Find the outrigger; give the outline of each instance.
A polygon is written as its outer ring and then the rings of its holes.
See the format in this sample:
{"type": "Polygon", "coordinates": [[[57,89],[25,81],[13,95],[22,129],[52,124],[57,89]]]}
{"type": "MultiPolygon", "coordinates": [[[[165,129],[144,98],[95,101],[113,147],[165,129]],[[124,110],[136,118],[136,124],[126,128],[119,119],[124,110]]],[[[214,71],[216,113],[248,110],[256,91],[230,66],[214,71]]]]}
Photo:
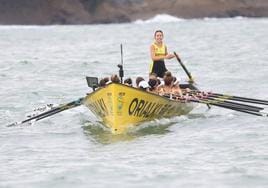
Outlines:
{"type": "Polygon", "coordinates": [[[16,122],[7,126],[13,126],[22,124],[33,121],[37,121],[69,109],[82,105],[84,105],[98,117],[103,121],[104,125],[108,127],[113,134],[120,134],[126,132],[129,127],[140,125],[141,122],[150,121],[155,119],[168,118],[176,116],[185,115],[189,114],[195,107],[199,103],[205,104],[209,106],[216,106],[229,109],[254,115],[268,117],[268,113],[263,106],[268,105],[268,101],[259,99],[248,98],[209,92],[204,92],[200,91],[196,88],[195,83],[190,73],[174,51],[174,55],[186,73],[189,79],[189,84],[180,84],[180,88],[190,88],[190,92],[184,93],[184,96],[168,95],[162,96],[122,84],[124,74],[123,70],[122,45],[121,46],[121,64],[118,65],[119,69],[119,74],[121,79],[121,83],[111,83],[103,87],[99,87],[97,77],[86,77],[88,86],[94,90],[85,96],[69,103],[60,105],[40,114],[34,116],[20,122],[16,122]],[[261,105],[261,106],[250,105],[250,103],[261,105]]]}

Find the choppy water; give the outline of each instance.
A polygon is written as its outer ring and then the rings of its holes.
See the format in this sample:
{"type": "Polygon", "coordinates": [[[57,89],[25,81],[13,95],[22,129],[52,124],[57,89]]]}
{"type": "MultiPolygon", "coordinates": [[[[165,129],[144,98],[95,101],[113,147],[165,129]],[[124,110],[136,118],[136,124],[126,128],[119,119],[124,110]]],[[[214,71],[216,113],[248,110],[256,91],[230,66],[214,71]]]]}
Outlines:
{"type": "MultiPolygon", "coordinates": [[[[154,30],[161,28],[165,33],[165,40],[170,52],[177,51],[198,83],[200,89],[256,98],[268,99],[268,19],[241,19],[172,20],[172,22],[139,21],[131,24],[94,25],[84,26],[0,26],[0,101],[0,187],[106,187],[110,186],[123,187],[268,187],[268,118],[253,116],[215,107],[208,111],[205,106],[197,109],[187,116],[166,119],[145,124],[144,128],[128,134],[114,136],[101,129],[98,120],[83,106],[61,113],[31,126],[6,127],[7,124],[19,120],[23,120],[26,113],[43,104],[52,103],[64,103],[75,100],[90,91],[86,84],[85,76],[107,76],[118,71],[117,65],[120,61],[120,42],[124,47],[124,57],[125,75],[134,77],[148,75],[149,48],[154,30]]],[[[184,80],[186,76],[179,65],[174,59],[166,63],[168,68],[184,80]]]]}

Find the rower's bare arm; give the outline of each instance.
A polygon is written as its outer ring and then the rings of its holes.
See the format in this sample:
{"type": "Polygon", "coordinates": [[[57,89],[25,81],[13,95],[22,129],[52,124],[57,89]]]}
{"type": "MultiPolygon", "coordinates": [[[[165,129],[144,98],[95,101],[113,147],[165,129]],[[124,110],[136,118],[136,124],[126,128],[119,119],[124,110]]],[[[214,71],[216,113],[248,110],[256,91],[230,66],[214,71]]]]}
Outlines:
{"type": "Polygon", "coordinates": [[[175,55],[173,54],[169,54],[166,46],[165,49],[166,54],[165,59],[171,59],[175,57],[175,55]]]}
{"type": "Polygon", "coordinates": [[[173,54],[167,54],[165,59],[171,59],[175,57],[173,54]]]}

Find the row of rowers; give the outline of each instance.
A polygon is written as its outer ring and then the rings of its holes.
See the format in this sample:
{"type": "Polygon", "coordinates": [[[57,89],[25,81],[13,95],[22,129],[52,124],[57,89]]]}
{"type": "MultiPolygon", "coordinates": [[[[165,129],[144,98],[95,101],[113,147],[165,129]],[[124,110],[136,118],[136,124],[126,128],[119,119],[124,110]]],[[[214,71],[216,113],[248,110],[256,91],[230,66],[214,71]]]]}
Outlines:
{"type": "MultiPolygon", "coordinates": [[[[180,88],[178,80],[173,76],[172,75],[170,71],[168,71],[164,73],[163,81],[160,81],[157,77],[155,73],[151,73],[149,76],[149,80],[148,82],[142,77],[137,77],[136,80],[136,85],[134,86],[133,83],[132,79],[130,78],[125,79],[123,83],[126,85],[134,87],[141,89],[146,91],[161,95],[170,94],[174,94],[182,96],[182,89],[180,88]]],[[[99,87],[105,87],[105,85],[112,82],[116,83],[120,83],[120,81],[119,77],[115,74],[113,75],[112,75],[110,80],[108,77],[101,79],[99,83],[99,87]]]]}

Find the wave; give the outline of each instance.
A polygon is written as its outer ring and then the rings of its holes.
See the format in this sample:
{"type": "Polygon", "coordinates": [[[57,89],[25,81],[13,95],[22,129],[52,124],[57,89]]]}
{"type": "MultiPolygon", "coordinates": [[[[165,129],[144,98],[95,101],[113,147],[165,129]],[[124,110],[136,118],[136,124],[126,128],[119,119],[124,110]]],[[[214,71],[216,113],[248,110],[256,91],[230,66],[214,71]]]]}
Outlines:
{"type": "Polygon", "coordinates": [[[161,14],[154,16],[154,17],[147,20],[141,20],[141,19],[134,21],[134,23],[139,24],[155,23],[163,23],[176,22],[180,22],[186,20],[181,18],[180,18],[166,14],[161,14]]]}
{"type": "Polygon", "coordinates": [[[210,17],[198,18],[188,19],[180,18],[166,14],[159,14],[147,20],[138,19],[132,23],[139,24],[157,23],[164,23],[177,22],[181,22],[187,20],[200,20],[211,21],[216,20],[214,21],[221,20],[240,20],[249,19],[253,19],[255,18],[250,18],[241,16],[233,17],[222,17],[224,18],[210,17]]]}

